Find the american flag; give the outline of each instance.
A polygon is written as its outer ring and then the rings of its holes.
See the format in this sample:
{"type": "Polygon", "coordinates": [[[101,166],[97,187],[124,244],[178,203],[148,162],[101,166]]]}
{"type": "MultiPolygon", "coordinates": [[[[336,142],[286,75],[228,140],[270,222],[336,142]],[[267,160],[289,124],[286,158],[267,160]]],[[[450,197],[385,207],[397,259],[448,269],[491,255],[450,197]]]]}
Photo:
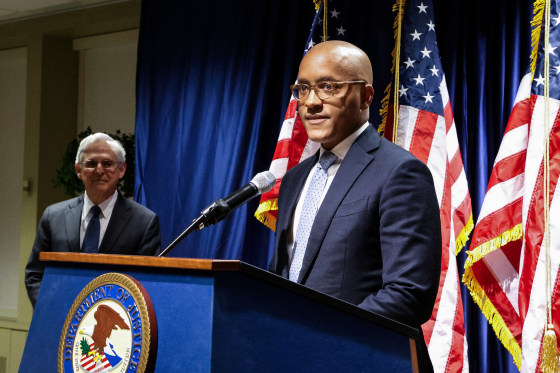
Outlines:
{"type": "Polygon", "coordinates": [[[558,294],[558,267],[560,263],[560,197],[556,187],[560,170],[560,74],[560,5],[558,0],[552,0],[551,4],[549,41],[544,40],[544,11],[542,2],[535,11],[532,61],[534,74],[530,72],[522,79],[492,172],[483,205],[477,222],[465,268],[464,282],[468,287],[474,300],[478,304],[499,338],[512,355],[515,362],[522,372],[540,371],[543,332],[547,322],[546,267],[544,238],[545,234],[544,203],[545,138],[550,140],[549,226],[550,232],[550,279],[552,286],[552,318],[556,335],[560,335],[560,298],[558,294]],[[549,47],[550,69],[548,115],[548,126],[545,126],[545,107],[544,88],[545,84],[544,51],[545,42],[549,47]]]}
{"type": "MultiPolygon", "coordinates": [[[[467,348],[458,269],[456,255],[464,246],[473,227],[471,203],[448,92],[437,45],[432,0],[406,1],[401,31],[398,94],[398,123],[395,130],[393,109],[394,105],[387,105],[384,136],[392,141],[396,134],[396,143],[406,149],[428,165],[433,177],[439,204],[442,232],[442,264],[439,288],[435,306],[429,321],[422,326],[429,353],[435,372],[468,372],[467,348]]],[[[399,1],[394,8],[398,11],[399,1]]]]}
{"type": "MultiPolygon", "coordinates": [[[[290,100],[280,132],[272,162],[269,170],[275,175],[277,181],[272,190],[261,195],[260,204],[255,213],[255,217],[269,228],[275,230],[278,209],[277,202],[281,181],[286,172],[293,167],[315,153],[318,149],[320,145],[308,139],[304,126],[298,115],[297,108],[297,101],[292,95],[290,100]]],[[[318,40],[315,32],[322,23],[321,16],[323,9],[322,4],[317,10],[312,24],[311,31],[305,46],[303,55],[318,42],[318,40]]]]}
{"type": "MultiPolygon", "coordinates": [[[[472,228],[471,203],[450,104],[436,44],[432,1],[415,2],[408,3],[403,25],[403,44],[404,58],[401,65],[400,105],[397,143],[405,148],[427,163],[433,175],[439,199],[444,241],[442,248],[442,271],[439,290],[431,320],[422,326],[431,358],[436,372],[455,372],[468,371],[467,348],[457,265],[454,255],[462,249],[472,228]]],[[[308,140],[305,130],[297,114],[297,103],[292,97],[286,113],[270,169],[280,181],[285,172],[314,153],[319,145],[308,140]]],[[[328,12],[329,38],[353,41],[352,32],[342,21],[353,22],[344,15],[343,7],[337,7],[334,1],[328,1],[328,12]]],[[[258,219],[271,228],[275,227],[277,207],[277,200],[280,182],[277,182],[275,188],[262,196],[260,206],[255,214],[258,219]]],[[[311,32],[304,52],[322,39],[317,35],[322,25],[321,18],[323,11],[321,7],[316,13],[311,32]]],[[[386,136],[392,137],[392,125],[386,125],[386,136]]],[[[387,120],[391,123],[393,115],[389,113],[387,120]]],[[[378,42],[372,38],[367,42],[374,43],[378,42]]]]}

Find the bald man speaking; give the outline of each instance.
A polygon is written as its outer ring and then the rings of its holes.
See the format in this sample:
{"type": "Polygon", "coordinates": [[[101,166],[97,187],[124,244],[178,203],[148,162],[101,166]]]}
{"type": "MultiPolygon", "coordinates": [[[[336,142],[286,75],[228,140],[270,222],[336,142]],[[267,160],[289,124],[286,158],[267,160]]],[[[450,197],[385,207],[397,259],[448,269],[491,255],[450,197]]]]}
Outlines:
{"type": "MultiPolygon", "coordinates": [[[[285,174],[279,194],[275,249],[269,270],[293,281],[417,328],[429,319],[437,294],[441,260],[441,233],[438,204],[431,174],[425,164],[405,150],[381,137],[369,122],[369,107],[373,98],[372,69],[368,56],[354,45],[340,41],[329,41],[315,45],[305,56],[299,66],[298,82],[290,88],[298,103],[298,112],[310,139],[321,144],[318,152],[285,174]]],[[[417,341],[420,371],[431,371],[432,367],[423,339],[417,341]]]]}

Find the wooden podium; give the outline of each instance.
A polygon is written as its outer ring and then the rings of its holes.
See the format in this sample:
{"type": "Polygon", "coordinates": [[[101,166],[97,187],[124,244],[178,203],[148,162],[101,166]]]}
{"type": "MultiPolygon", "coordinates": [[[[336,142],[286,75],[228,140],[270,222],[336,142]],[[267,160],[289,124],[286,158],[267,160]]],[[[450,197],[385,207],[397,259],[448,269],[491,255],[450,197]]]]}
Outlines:
{"type": "Polygon", "coordinates": [[[408,372],[417,371],[417,365],[414,340],[421,337],[415,329],[292,282],[248,264],[234,260],[213,260],[70,253],[41,253],[41,260],[46,261],[46,268],[20,366],[20,372],[55,372],[57,368],[57,354],[64,322],[75,299],[85,286],[98,276],[110,272],[126,274],[140,282],[151,298],[157,319],[158,339],[155,372],[408,372]]]}

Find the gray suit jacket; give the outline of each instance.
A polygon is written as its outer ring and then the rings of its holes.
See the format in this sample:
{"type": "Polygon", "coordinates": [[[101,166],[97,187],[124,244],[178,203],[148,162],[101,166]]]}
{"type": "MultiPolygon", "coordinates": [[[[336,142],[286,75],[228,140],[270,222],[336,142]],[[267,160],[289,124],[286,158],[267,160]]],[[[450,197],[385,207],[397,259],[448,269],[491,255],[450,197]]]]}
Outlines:
{"type": "MultiPolygon", "coordinates": [[[[44,265],[39,259],[40,252],[80,252],[80,223],[84,200],[84,195],[49,206],[43,214],[38,227],[35,241],[25,272],[25,283],[31,303],[35,306],[44,270],[44,265]]],[[[99,253],[108,254],[143,255],[151,256],[157,254],[161,248],[159,220],[155,213],[143,206],[124,197],[119,193],[108,225],[99,249],[99,253]]]]}

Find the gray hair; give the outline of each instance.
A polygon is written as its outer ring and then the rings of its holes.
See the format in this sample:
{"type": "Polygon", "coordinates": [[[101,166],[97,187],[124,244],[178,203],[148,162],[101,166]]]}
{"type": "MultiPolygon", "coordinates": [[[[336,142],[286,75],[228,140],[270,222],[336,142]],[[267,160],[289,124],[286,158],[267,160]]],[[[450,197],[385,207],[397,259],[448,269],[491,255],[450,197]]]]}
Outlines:
{"type": "Polygon", "coordinates": [[[83,154],[86,148],[93,143],[100,141],[106,142],[111,148],[116,155],[118,163],[124,163],[126,160],[126,153],[124,148],[120,142],[112,138],[108,135],[104,133],[96,133],[88,136],[81,141],[77,153],[75,163],[79,164],[82,160],[83,154]]]}

